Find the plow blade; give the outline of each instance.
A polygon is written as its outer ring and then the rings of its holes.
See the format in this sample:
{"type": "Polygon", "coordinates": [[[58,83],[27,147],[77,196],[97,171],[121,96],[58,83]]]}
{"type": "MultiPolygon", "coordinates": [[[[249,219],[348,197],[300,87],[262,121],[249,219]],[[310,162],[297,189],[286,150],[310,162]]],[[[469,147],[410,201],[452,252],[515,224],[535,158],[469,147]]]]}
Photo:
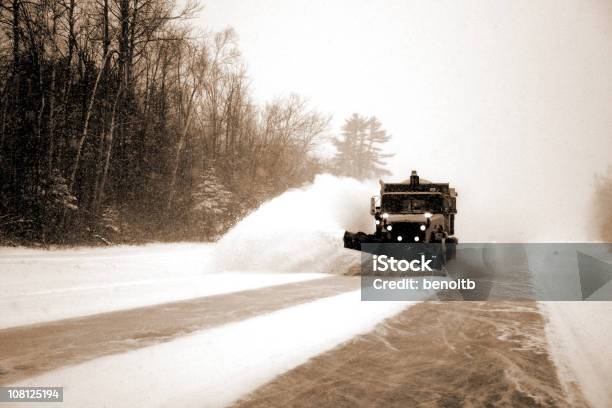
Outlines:
{"type": "Polygon", "coordinates": [[[378,243],[382,243],[383,241],[372,234],[368,234],[361,232],[354,233],[346,231],[343,238],[345,248],[361,251],[361,245],[364,244],[378,243]]]}

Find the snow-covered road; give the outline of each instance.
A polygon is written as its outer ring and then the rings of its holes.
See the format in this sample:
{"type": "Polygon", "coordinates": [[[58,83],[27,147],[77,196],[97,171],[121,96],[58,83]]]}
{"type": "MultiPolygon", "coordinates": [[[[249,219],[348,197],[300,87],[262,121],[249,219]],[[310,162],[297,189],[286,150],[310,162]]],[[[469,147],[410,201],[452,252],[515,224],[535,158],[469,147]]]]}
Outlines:
{"type": "Polygon", "coordinates": [[[334,346],[372,328],[379,322],[405,308],[406,302],[360,302],[358,278],[317,273],[271,273],[240,271],[220,271],[211,266],[212,245],[185,244],[49,252],[20,249],[0,250],[0,262],[5,278],[0,294],[1,325],[0,334],[0,383],[16,385],[55,384],[65,387],[64,406],[223,406],[285,371],[334,346]]]}
{"type": "Polygon", "coordinates": [[[2,363],[0,382],[11,382],[54,369],[87,361],[104,356],[141,348],[172,340],[191,333],[224,325],[327,297],[359,289],[359,279],[355,277],[331,276],[325,278],[197,298],[137,308],[0,330],[0,359],[2,363]],[[44,359],[40,359],[42,350],[44,350],[44,359]]]}
{"type": "Polygon", "coordinates": [[[225,406],[284,372],[337,345],[373,328],[379,321],[402,310],[407,305],[400,302],[361,303],[359,292],[355,291],[287,308],[238,322],[199,332],[165,343],[103,358],[61,369],[26,380],[17,384],[37,386],[53,384],[65,387],[65,401],[57,406],[84,407],[108,406],[117,407],[155,406],[208,407],[225,406]]]}
{"type": "MultiPolygon", "coordinates": [[[[360,302],[356,278],[333,276],[312,269],[301,273],[278,273],[241,270],[223,271],[213,261],[216,245],[174,244],[136,247],[49,251],[22,249],[0,249],[3,282],[0,286],[0,384],[64,386],[64,406],[224,406],[240,399],[284,373],[289,373],[286,381],[304,381],[311,372],[324,371],[327,363],[337,367],[359,367],[360,361],[368,361],[360,350],[381,349],[381,357],[401,367],[414,367],[416,378],[424,378],[421,369],[435,377],[436,364],[427,367],[426,359],[448,358],[443,372],[459,363],[464,371],[462,375],[477,375],[485,367],[499,367],[500,384],[518,384],[516,390],[539,402],[538,389],[547,394],[562,387],[573,405],[611,406],[612,352],[606,336],[612,329],[610,302],[548,303],[531,308],[524,323],[519,319],[521,307],[500,307],[494,301],[472,306],[466,302],[464,317],[455,306],[430,306],[408,309],[410,302],[360,302]],[[538,371],[555,364],[557,372],[549,373],[551,383],[525,391],[525,376],[517,377],[516,363],[528,374],[530,358],[542,359],[538,371]],[[326,352],[331,354],[298,372],[293,369],[326,352]],[[503,334],[510,330],[528,340],[529,344],[514,344],[516,337],[503,334]],[[472,360],[479,350],[489,350],[490,360],[472,360]],[[412,333],[416,326],[423,333],[430,333],[443,343],[412,333]],[[515,346],[519,353],[537,353],[532,356],[512,354],[515,346]],[[418,366],[409,359],[419,355],[418,366]],[[352,363],[343,361],[353,355],[352,363]],[[490,352],[500,346],[500,353],[490,352]]],[[[348,377],[335,370],[326,381],[341,383],[348,377]]],[[[261,395],[277,395],[277,388],[263,388],[261,395]]],[[[380,376],[394,374],[376,369],[380,376]]],[[[444,392],[454,392],[452,383],[444,392]]]]}

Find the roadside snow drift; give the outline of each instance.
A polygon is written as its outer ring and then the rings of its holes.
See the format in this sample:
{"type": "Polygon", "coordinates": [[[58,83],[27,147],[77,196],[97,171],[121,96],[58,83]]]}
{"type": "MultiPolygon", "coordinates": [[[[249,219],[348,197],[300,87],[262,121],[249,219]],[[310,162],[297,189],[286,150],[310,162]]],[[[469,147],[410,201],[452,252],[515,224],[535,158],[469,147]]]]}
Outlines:
{"type": "Polygon", "coordinates": [[[552,357],[559,370],[561,382],[567,387],[579,386],[589,403],[596,408],[606,408],[612,406],[612,343],[609,338],[612,330],[612,304],[606,301],[568,302],[550,302],[539,302],[548,319],[547,336],[552,357]]]}
{"type": "Polygon", "coordinates": [[[7,248],[0,250],[0,269],[2,273],[2,284],[0,288],[0,329],[5,328],[163,303],[313,279],[325,276],[320,274],[239,273],[216,273],[211,261],[214,244],[165,244],[133,247],[128,246],[108,248],[51,251],[7,248]]]}

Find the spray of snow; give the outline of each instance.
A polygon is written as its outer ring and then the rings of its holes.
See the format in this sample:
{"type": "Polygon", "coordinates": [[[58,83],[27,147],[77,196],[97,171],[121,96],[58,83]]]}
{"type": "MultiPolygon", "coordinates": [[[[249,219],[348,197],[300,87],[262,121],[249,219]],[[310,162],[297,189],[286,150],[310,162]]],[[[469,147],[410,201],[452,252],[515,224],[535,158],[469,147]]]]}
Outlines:
{"type": "Polygon", "coordinates": [[[314,182],[307,187],[291,190],[265,203],[234,227],[219,241],[215,253],[217,267],[223,270],[255,270],[297,272],[321,272],[342,273],[359,258],[358,252],[343,249],[342,237],[345,230],[371,232],[373,225],[369,210],[369,198],[380,189],[374,181],[362,182],[349,178],[340,178],[326,174],[317,176],[314,182]]]}

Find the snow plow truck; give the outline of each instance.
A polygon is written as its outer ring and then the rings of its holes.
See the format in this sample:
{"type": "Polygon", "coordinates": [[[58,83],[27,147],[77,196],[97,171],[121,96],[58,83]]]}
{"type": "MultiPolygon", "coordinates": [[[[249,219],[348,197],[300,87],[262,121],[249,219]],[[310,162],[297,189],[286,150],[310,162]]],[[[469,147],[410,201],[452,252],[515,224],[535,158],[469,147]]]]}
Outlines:
{"type": "Polygon", "coordinates": [[[420,178],[414,169],[409,179],[398,183],[386,183],[380,180],[380,195],[371,198],[370,211],[375,223],[375,234],[368,234],[361,232],[354,233],[346,231],[344,235],[344,247],[361,251],[363,244],[382,244],[386,243],[417,244],[434,244],[441,249],[444,260],[454,257],[457,241],[454,235],[454,223],[457,212],[456,203],[457,194],[454,188],[450,188],[449,183],[434,183],[420,178]]]}

